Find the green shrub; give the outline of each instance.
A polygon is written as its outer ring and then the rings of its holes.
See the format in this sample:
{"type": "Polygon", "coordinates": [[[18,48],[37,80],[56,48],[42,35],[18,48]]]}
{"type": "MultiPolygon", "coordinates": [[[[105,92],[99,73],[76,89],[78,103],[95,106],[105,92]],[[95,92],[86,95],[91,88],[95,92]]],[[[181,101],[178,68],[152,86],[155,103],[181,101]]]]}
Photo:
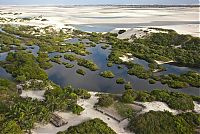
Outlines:
{"type": "Polygon", "coordinates": [[[103,107],[108,107],[113,104],[114,100],[113,97],[112,97],[108,95],[101,95],[99,99],[98,98],[98,102],[97,105],[103,107]]]}
{"type": "Polygon", "coordinates": [[[80,115],[81,112],[84,111],[84,110],[85,109],[80,106],[76,104],[73,104],[70,108],[71,111],[72,109],[72,113],[75,114],[80,115]]]}
{"type": "Polygon", "coordinates": [[[97,118],[90,120],[82,123],[76,126],[70,126],[66,131],[62,132],[58,132],[57,134],[116,134],[116,132],[115,132],[109,127],[108,126],[106,123],[101,120],[97,118]]]}
{"type": "Polygon", "coordinates": [[[91,95],[87,90],[83,89],[78,89],[74,91],[80,98],[84,99],[88,99],[92,96],[91,95]]]}
{"type": "Polygon", "coordinates": [[[85,75],[86,73],[84,70],[80,69],[76,70],[77,73],[81,75],[85,75]]]}
{"type": "Polygon", "coordinates": [[[112,78],[116,76],[112,73],[112,72],[108,70],[109,71],[104,71],[100,73],[100,76],[107,78],[112,78]]]}
{"type": "Polygon", "coordinates": [[[154,80],[150,79],[149,82],[151,84],[155,84],[157,82],[154,80]]]}
{"type": "Polygon", "coordinates": [[[118,78],[116,81],[117,84],[124,84],[125,82],[126,81],[122,78],[118,78]]]}
{"type": "Polygon", "coordinates": [[[124,86],[125,90],[127,90],[132,89],[132,86],[130,82],[127,82],[124,86]]]}
{"type": "Polygon", "coordinates": [[[179,134],[177,133],[187,134],[194,133],[194,127],[181,117],[172,115],[170,112],[160,112],[150,111],[150,112],[143,114],[138,115],[140,116],[136,116],[130,120],[128,127],[132,132],[140,134],[179,134]]]}
{"type": "Polygon", "coordinates": [[[121,101],[127,103],[133,103],[135,100],[137,96],[137,94],[131,89],[126,90],[124,93],[123,93],[121,101]]]}

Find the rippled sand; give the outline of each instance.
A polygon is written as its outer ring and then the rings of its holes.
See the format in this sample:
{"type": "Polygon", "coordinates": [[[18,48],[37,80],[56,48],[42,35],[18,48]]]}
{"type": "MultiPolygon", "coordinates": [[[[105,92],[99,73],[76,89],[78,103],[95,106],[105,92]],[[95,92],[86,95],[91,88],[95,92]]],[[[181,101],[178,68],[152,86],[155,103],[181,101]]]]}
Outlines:
{"type": "Polygon", "coordinates": [[[34,20],[29,22],[32,25],[36,24],[55,25],[61,27],[65,24],[71,24],[83,29],[87,29],[95,31],[97,26],[102,27],[103,31],[107,31],[111,30],[115,28],[126,28],[141,27],[139,26],[146,27],[159,27],[173,29],[179,33],[186,34],[190,34],[194,36],[199,36],[199,11],[198,7],[179,7],[157,8],[132,8],[110,7],[92,7],[86,6],[76,7],[70,6],[72,7],[45,7],[37,6],[39,7],[13,6],[0,6],[0,11],[5,12],[20,12],[24,14],[18,15],[1,15],[1,17],[29,17],[42,15],[42,16],[50,21],[44,22],[39,22],[34,20]],[[83,26],[81,27],[77,25],[83,26]]]}

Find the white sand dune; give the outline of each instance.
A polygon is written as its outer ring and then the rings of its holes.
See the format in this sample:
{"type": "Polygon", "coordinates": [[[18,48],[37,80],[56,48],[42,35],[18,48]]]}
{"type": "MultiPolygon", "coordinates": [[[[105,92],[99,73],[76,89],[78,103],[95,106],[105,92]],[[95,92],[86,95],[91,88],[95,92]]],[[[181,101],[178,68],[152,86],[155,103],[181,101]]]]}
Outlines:
{"type": "MultiPolygon", "coordinates": [[[[179,114],[183,111],[176,110],[169,108],[169,107],[166,103],[157,101],[152,101],[154,102],[135,102],[142,105],[145,107],[141,112],[141,114],[148,112],[152,110],[153,111],[168,111],[172,113],[174,115],[179,114]]],[[[198,103],[194,101],[193,104],[194,102],[194,111],[198,113],[200,113],[200,104],[198,104],[198,103]]]]}
{"type": "Polygon", "coordinates": [[[195,104],[194,109],[194,111],[198,113],[200,113],[200,104],[194,101],[194,106],[195,104]]]}
{"type": "Polygon", "coordinates": [[[160,65],[169,63],[173,63],[175,61],[172,60],[164,62],[166,61],[159,61],[155,60],[156,63],[160,65]]]}
{"type": "Polygon", "coordinates": [[[120,59],[124,62],[134,61],[133,60],[135,59],[133,58],[129,58],[128,56],[124,55],[121,57],[118,58],[120,59]]]}
{"type": "MultiPolygon", "coordinates": [[[[120,24],[123,29],[123,24],[124,25],[129,24],[131,25],[124,28],[143,27],[158,27],[176,30],[178,33],[186,34],[190,34],[194,36],[199,36],[199,30],[200,24],[198,23],[199,15],[199,7],[179,7],[157,8],[135,8],[105,7],[101,6],[97,7],[93,6],[89,7],[88,6],[84,7],[85,6],[77,7],[47,7],[38,6],[40,7],[28,6],[10,6],[0,5],[0,9],[1,13],[16,12],[23,14],[17,15],[9,14],[1,15],[1,17],[8,17],[12,18],[17,17],[37,17],[41,15],[44,18],[50,20],[46,22],[41,22],[40,20],[36,20],[28,22],[23,23],[17,22],[17,24],[40,25],[45,25],[49,24],[58,26],[59,27],[63,27],[63,24],[88,24],[91,28],[95,24],[105,25],[107,26],[115,24],[120,24]]],[[[13,23],[12,21],[8,23],[13,23]]]]}
{"type": "Polygon", "coordinates": [[[168,111],[175,115],[179,113],[177,110],[174,110],[170,108],[169,107],[166,103],[157,101],[152,101],[154,102],[136,102],[143,105],[144,106],[146,107],[141,111],[141,113],[145,113],[151,111],[151,110],[154,111],[168,111]]]}

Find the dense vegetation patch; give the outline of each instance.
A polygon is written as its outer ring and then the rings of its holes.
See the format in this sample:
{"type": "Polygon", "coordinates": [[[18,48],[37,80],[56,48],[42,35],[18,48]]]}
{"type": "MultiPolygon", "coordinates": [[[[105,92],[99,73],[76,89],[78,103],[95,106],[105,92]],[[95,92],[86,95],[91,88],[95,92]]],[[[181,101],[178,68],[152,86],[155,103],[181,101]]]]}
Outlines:
{"type": "Polygon", "coordinates": [[[74,91],[80,98],[84,99],[88,99],[92,96],[91,95],[86,89],[76,89],[78,90],[74,90],[74,91]]]}
{"type": "Polygon", "coordinates": [[[21,81],[23,81],[31,79],[37,79],[46,80],[48,78],[46,72],[42,69],[40,67],[36,60],[36,59],[33,55],[23,51],[19,51],[14,53],[12,52],[8,53],[8,56],[6,57],[6,61],[4,62],[2,66],[6,69],[6,71],[12,74],[12,76],[16,78],[16,80],[21,81]]]}
{"type": "Polygon", "coordinates": [[[77,73],[81,75],[85,75],[87,73],[85,71],[81,69],[77,69],[76,72],[77,73]]]}
{"type": "Polygon", "coordinates": [[[70,54],[66,54],[65,53],[64,58],[71,61],[77,61],[77,64],[81,66],[85,67],[91,70],[91,71],[95,71],[99,69],[99,68],[96,64],[89,60],[87,60],[83,58],[77,57],[76,55],[70,54]]]}
{"type": "Polygon", "coordinates": [[[150,112],[136,116],[130,120],[128,128],[131,130],[131,131],[137,134],[157,134],[155,133],[164,134],[179,134],[177,133],[185,134],[194,133],[194,131],[195,127],[199,126],[200,122],[200,117],[198,114],[188,113],[177,115],[176,116],[171,114],[170,112],[160,112],[150,111],[150,112]]]}
{"type": "Polygon", "coordinates": [[[98,103],[95,105],[103,107],[107,107],[113,104],[114,100],[112,96],[108,95],[101,95],[98,100],[98,103]]]}
{"type": "Polygon", "coordinates": [[[100,74],[99,75],[106,78],[112,78],[116,76],[109,70],[106,71],[100,72],[100,74]]]}
{"type": "Polygon", "coordinates": [[[63,65],[67,68],[73,68],[74,66],[74,65],[67,62],[62,62],[63,65]]]}
{"type": "MultiPolygon", "coordinates": [[[[7,133],[11,132],[15,133],[20,134],[24,133],[24,131],[29,132],[33,128],[35,123],[48,123],[51,117],[51,114],[55,111],[71,111],[76,114],[80,114],[80,112],[84,110],[81,106],[78,106],[76,102],[77,102],[78,95],[74,92],[76,90],[71,87],[61,88],[55,84],[53,85],[53,89],[49,90],[46,91],[44,97],[46,99],[42,100],[44,101],[34,100],[30,98],[20,98],[18,94],[17,93],[15,83],[8,81],[10,80],[0,79],[0,93],[1,91],[0,100],[0,133],[7,133]]],[[[77,93],[85,97],[89,96],[87,92],[86,91],[82,91],[78,90],[77,93]]]]}
{"type": "Polygon", "coordinates": [[[135,101],[140,101],[144,102],[149,101],[158,101],[165,102],[169,107],[173,109],[186,111],[187,110],[192,110],[194,109],[193,98],[190,96],[182,93],[174,92],[169,92],[165,90],[153,90],[153,91],[149,93],[144,91],[136,91],[129,89],[123,93],[122,98],[121,98],[123,102],[128,103],[133,103],[135,101]]]}
{"type": "Polygon", "coordinates": [[[114,107],[117,111],[119,114],[120,115],[125,118],[130,118],[135,114],[135,110],[130,106],[124,103],[120,102],[116,102],[115,104],[114,102],[114,107]]]}
{"type": "Polygon", "coordinates": [[[119,84],[124,84],[125,82],[126,81],[122,78],[118,78],[117,80],[116,78],[116,83],[119,84]]]}
{"type": "Polygon", "coordinates": [[[161,83],[166,84],[170,85],[168,86],[174,88],[179,88],[188,87],[189,85],[197,87],[200,87],[200,74],[196,72],[192,71],[189,71],[189,72],[182,74],[179,76],[174,74],[164,75],[161,76],[161,83]]]}
{"type": "Polygon", "coordinates": [[[108,127],[106,123],[101,120],[97,118],[90,120],[82,123],[76,126],[72,126],[67,129],[67,130],[63,132],[59,132],[56,134],[117,134],[109,127],[108,127]]]}
{"type": "Polygon", "coordinates": [[[39,64],[39,66],[43,69],[48,69],[52,67],[53,66],[50,62],[50,58],[49,58],[47,53],[39,52],[38,55],[37,60],[39,64]]]}

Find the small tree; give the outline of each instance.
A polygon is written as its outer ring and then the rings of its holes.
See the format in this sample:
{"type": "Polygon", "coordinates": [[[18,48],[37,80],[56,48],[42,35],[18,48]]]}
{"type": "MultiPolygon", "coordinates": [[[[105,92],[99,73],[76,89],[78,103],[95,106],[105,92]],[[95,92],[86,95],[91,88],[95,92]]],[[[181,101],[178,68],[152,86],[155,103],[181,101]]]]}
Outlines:
{"type": "Polygon", "coordinates": [[[113,104],[114,100],[113,97],[112,97],[108,95],[102,95],[99,99],[98,103],[96,104],[102,107],[108,107],[113,104]]]}

